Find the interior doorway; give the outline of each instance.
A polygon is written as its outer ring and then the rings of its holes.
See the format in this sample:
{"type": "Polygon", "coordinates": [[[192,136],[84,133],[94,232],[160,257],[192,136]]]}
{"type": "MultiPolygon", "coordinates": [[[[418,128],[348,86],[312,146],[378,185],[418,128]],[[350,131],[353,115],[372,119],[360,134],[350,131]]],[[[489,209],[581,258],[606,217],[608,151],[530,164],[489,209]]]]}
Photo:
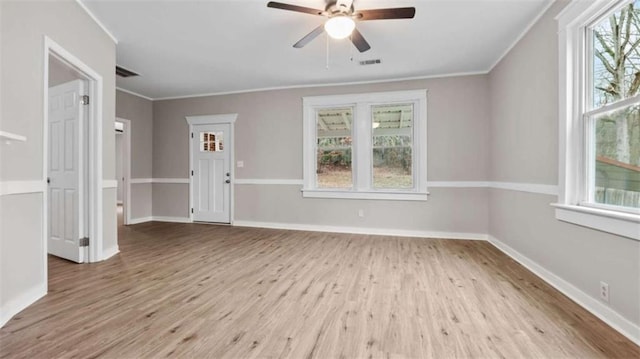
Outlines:
{"type": "Polygon", "coordinates": [[[123,225],[127,225],[130,223],[131,203],[130,175],[131,171],[131,124],[129,120],[120,118],[116,118],[115,125],[115,149],[117,189],[117,202],[118,226],[123,225]]]}
{"type": "Polygon", "coordinates": [[[102,256],[102,120],[102,77],[69,52],[49,38],[45,36],[44,48],[43,174],[47,181],[47,188],[44,194],[43,218],[44,224],[43,238],[45,271],[46,271],[48,253],[78,263],[94,262],[100,260],[102,256]]]}

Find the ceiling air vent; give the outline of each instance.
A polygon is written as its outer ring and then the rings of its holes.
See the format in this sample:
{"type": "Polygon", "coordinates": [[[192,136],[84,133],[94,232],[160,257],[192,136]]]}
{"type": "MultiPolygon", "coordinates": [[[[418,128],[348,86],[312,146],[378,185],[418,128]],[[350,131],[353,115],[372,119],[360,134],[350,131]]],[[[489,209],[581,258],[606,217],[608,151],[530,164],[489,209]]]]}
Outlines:
{"type": "Polygon", "coordinates": [[[379,59],[372,59],[368,60],[360,61],[360,65],[369,65],[380,64],[381,62],[381,60],[379,59]]]}
{"type": "Polygon", "coordinates": [[[139,74],[121,67],[120,66],[116,66],[116,72],[115,70],[116,75],[117,75],[124,78],[128,77],[139,76],[139,74]]]}

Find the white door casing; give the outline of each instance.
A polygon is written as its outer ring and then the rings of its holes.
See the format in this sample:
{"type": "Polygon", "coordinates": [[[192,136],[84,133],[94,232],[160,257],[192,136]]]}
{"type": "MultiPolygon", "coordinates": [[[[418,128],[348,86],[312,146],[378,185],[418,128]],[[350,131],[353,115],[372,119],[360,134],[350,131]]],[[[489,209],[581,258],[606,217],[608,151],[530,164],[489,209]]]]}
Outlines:
{"type": "Polygon", "coordinates": [[[48,243],[48,253],[79,263],[85,260],[85,247],[80,247],[80,238],[87,237],[87,228],[86,181],[86,173],[84,141],[86,128],[84,107],[81,103],[81,98],[85,90],[85,80],[76,80],[49,88],[49,102],[48,131],[49,141],[48,172],[48,243]]]}
{"type": "MultiPolygon", "coordinates": [[[[49,57],[54,56],[73,69],[86,81],[86,94],[90,97],[89,105],[85,107],[86,131],[87,135],[85,139],[86,152],[81,153],[86,159],[87,177],[86,188],[82,193],[87,196],[86,213],[87,220],[85,231],[89,234],[90,242],[86,249],[87,255],[84,262],[97,262],[105,259],[103,255],[103,164],[103,123],[109,119],[103,119],[103,93],[104,81],[102,75],[86,64],[80,59],[47,36],[43,35],[43,55],[44,75],[42,79],[44,102],[42,109],[43,142],[42,167],[44,177],[48,176],[49,154],[50,149],[49,140],[49,80],[49,57]]],[[[42,244],[44,250],[41,257],[43,272],[43,278],[47,278],[47,259],[49,236],[48,230],[49,226],[49,193],[45,190],[43,199],[42,214],[43,221],[42,244]]]]}
{"type": "Polygon", "coordinates": [[[191,160],[193,195],[192,199],[193,221],[230,223],[230,192],[231,182],[230,149],[227,147],[229,143],[230,124],[210,124],[208,125],[197,125],[192,127],[191,150],[192,155],[191,160]]]}

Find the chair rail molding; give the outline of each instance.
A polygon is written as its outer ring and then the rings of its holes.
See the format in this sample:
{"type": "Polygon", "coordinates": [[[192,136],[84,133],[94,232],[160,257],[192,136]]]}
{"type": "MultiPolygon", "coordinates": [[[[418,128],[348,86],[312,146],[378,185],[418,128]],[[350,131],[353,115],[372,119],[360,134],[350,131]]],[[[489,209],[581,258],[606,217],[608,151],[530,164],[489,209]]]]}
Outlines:
{"type": "Polygon", "coordinates": [[[46,180],[26,180],[22,181],[6,181],[0,182],[0,196],[21,194],[38,193],[44,192],[46,189],[46,180]]]}

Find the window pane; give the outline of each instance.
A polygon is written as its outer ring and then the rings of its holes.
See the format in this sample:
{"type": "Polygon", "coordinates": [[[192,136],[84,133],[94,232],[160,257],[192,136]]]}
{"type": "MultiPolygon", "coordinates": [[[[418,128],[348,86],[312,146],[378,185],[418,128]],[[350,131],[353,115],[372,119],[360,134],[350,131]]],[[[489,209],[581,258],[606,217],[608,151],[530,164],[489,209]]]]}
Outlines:
{"type": "Polygon", "coordinates": [[[592,28],[593,36],[593,67],[592,71],[593,79],[593,108],[597,108],[638,94],[640,85],[640,0],[633,3],[626,5],[608,17],[599,22],[592,28]]]}
{"type": "Polygon", "coordinates": [[[403,104],[401,105],[382,105],[372,106],[373,146],[372,154],[373,172],[373,188],[378,189],[413,189],[412,152],[413,104],[403,104]]]}
{"type": "Polygon", "coordinates": [[[224,148],[223,144],[224,132],[200,132],[199,136],[200,142],[200,152],[222,152],[224,148]]]}
{"type": "Polygon", "coordinates": [[[317,111],[316,121],[317,152],[316,179],[318,188],[342,188],[349,189],[353,186],[352,163],[352,133],[351,126],[353,119],[353,108],[331,108],[317,111]]]}
{"type": "Polygon", "coordinates": [[[595,162],[595,180],[594,197],[596,203],[608,204],[627,207],[640,208],[640,105],[635,105],[610,113],[600,115],[595,118],[595,159],[590,159],[595,162]]]}

